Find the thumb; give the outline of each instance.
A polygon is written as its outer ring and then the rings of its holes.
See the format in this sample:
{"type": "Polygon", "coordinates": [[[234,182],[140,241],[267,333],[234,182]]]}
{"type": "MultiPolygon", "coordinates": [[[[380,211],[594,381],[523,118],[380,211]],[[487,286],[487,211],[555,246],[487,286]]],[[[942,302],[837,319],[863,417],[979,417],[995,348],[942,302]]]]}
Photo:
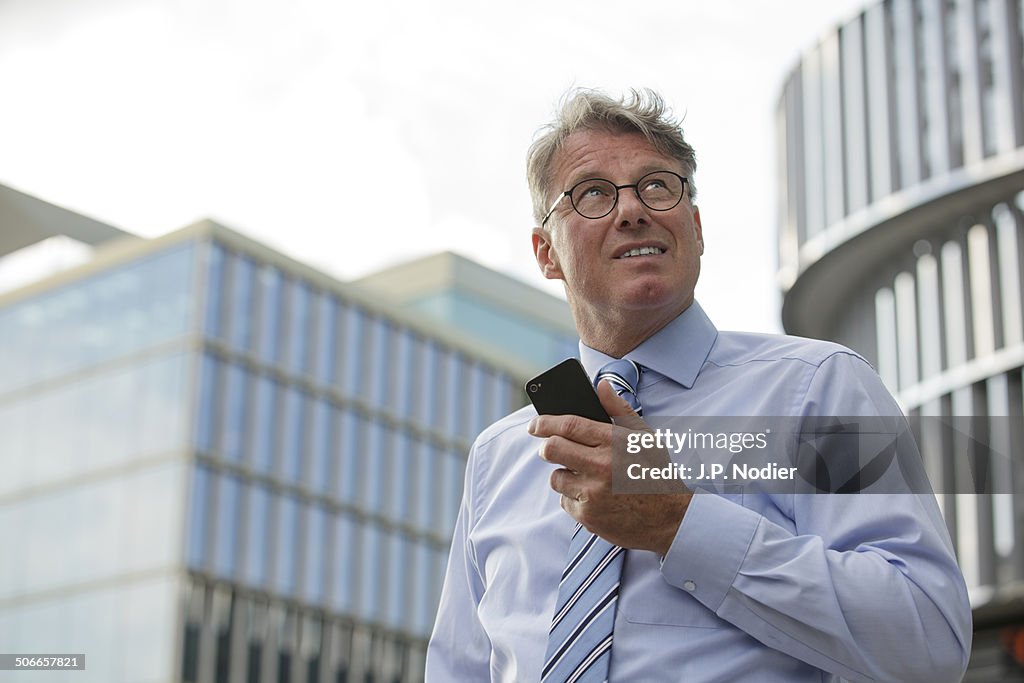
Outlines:
{"type": "Polygon", "coordinates": [[[598,383],[597,391],[599,399],[603,407],[610,417],[615,418],[629,417],[639,419],[639,417],[627,401],[616,393],[611,383],[606,380],[603,380],[598,383]]]}

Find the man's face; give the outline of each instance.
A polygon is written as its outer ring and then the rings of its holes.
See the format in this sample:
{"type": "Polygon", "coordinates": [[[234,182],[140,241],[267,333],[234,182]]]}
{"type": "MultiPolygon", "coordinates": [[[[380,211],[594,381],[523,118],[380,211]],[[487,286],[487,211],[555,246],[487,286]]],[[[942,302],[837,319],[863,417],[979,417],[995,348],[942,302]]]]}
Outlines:
{"type": "MultiPolygon", "coordinates": [[[[618,324],[630,321],[648,323],[657,330],[691,305],[699,271],[703,245],[699,212],[686,195],[671,211],[654,211],[640,202],[633,188],[620,189],[618,203],[608,216],[591,220],[578,214],[567,197],[561,201],[544,228],[533,229],[534,253],[545,277],[564,280],[568,299],[581,332],[602,321],[618,324]],[[627,257],[629,250],[655,246],[661,253],[627,257]]],[[[552,163],[552,194],[546,201],[553,202],[557,194],[588,178],[604,178],[618,185],[632,184],[651,171],[668,170],[687,175],[679,162],[663,155],[640,133],[618,133],[602,130],[590,130],[572,134],[552,163]]]]}

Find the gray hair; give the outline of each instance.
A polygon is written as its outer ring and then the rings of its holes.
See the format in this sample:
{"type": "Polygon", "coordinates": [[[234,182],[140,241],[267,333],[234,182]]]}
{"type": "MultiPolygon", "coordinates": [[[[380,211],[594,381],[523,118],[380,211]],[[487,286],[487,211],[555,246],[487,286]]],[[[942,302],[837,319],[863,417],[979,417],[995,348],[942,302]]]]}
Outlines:
{"type": "Polygon", "coordinates": [[[580,131],[602,129],[623,133],[640,132],[661,153],[680,162],[688,179],[687,184],[690,200],[696,198],[696,189],[692,177],[696,170],[695,150],[685,141],[680,121],[674,117],[659,94],[651,89],[631,89],[629,94],[617,100],[600,91],[591,89],[574,89],[567,92],[562,98],[554,121],[538,130],[539,135],[529,148],[527,159],[527,177],[532,200],[534,217],[538,226],[548,210],[551,164],[569,136],[580,131]]]}

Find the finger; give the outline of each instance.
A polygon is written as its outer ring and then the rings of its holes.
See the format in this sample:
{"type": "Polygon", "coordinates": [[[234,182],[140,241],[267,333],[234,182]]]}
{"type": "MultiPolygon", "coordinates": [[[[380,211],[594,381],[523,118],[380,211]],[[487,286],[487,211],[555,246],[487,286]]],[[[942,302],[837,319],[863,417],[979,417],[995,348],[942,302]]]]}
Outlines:
{"type": "Polygon", "coordinates": [[[589,498],[584,489],[580,478],[577,474],[565,469],[559,469],[552,472],[549,481],[550,487],[561,496],[561,507],[571,514],[581,505],[588,502],[589,498]]]}
{"type": "Polygon", "coordinates": [[[563,510],[575,519],[575,509],[579,506],[571,497],[564,495],[560,495],[560,505],[563,510]]]}
{"type": "Polygon", "coordinates": [[[607,443],[611,437],[611,425],[591,420],[575,415],[539,415],[532,420],[528,427],[528,431],[532,436],[543,437],[560,436],[576,443],[588,446],[597,446],[607,443]]]}
{"type": "Polygon", "coordinates": [[[616,393],[612,385],[606,380],[602,380],[597,387],[598,397],[605,410],[612,419],[616,425],[623,426],[633,430],[648,429],[647,425],[627,401],[616,393]]]}
{"type": "Polygon", "coordinates": [[[587,467],[588,463],[593,456],[591,448],[556,435],[545,439],[538,450],[538,455],[544,460],[551,463],[561,465],[566,469],[576,473],[587,467]]]}
{"type": "Polygon", "coordinates": [[[627,401],[617,394],[611,384],[608,380],[603,380],[598,383],[597,390],[598,396],[603,407],[610,417],[621,417],[636,416],[636,413],[627,401]]]}
{"type": "Polygon", "coordinates": [[[565,468],[560,468],[552,471],[549,480],[549,486],[556,492],[564,496],[572,498],[575,497],[570,493],[573,489],[578,488],[578,475],[571,471],[565,468]]]}

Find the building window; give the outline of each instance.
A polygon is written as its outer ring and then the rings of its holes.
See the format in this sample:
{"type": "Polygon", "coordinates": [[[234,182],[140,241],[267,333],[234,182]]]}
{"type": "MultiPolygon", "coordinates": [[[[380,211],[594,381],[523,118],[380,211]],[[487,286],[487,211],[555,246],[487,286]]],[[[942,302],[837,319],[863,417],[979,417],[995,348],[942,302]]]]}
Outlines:
{"type": "Polygon", "coordinates": [[[942,279],[943,307],[943,315],[945,323],[946,355],[946,368],[955,368],[965,363],[968,356],[968,340],[967,331],[969,330],[964,292],[965,288],[961,246],[956,242],[951,241],[944,244],[940,253],[940,260],[942,279]]]}
{"type": "Polygon", "coordinates": [[[384,409],[391,409],[391,375],[393,358],[392,345],[394,334],[390,324],[382,318],[373,318],[368,321],[368,334],[369,342],[367,348],[369,373],[363,384],[364,389],[363,396],[374,407],[384,409]]]}
{"type": "Polygon", "coordinates": [[[941,307],[938,266],[936,259],[929,253],[921,256],[916,263],[918,303],[921,321],[921,364],[922,378],[926,379],[938,375],[942,370],[942,354],[941,307]]]}
{"type": "Polygon", "coordinates": [[[298,553],[297,543],[300,538],[299,519],[299,504],[293,497],[286,495],[277,497],[276,528],[274,551],[275,562],[274,569],[274,580],[273,584],[276,591],[285,596],[292,596],[297,593],[296,560],[298,553]]]}
{"type": "Polygon", "coordinates": [[[434,570],[433,563],[433,551],[431,545],[424,539],[416,541],[413,548],[414,555],[411,564],[412,569],[411,573],[412,581],[411,612],[412,628],[414,632],[422,637],[429,635],[432,626],[435,607],[434,602],[435,596],[433,592],[434,583],[432,575],[434,570]]]}
{"type": "Polygon", "coordinates": [[[981,111],[982,152],[986,158],[998,152],[998,125],[997,98],[994,69],[994,52],[993,29],[991,22],[991,9],[989,0],[975,0],[976,6],[975,16],[978,41],[978,62],[981,111]]]}
{"type": "Polygon", "coordinates": [[[995,349],[996,332],[993,299],[994,294],[992,286],[992,263],[990,257],[988,231],[986,226],[979,224],[972,227],[967,234],[968,267],[970,287],[970,303],[972,315],[972,324],[974,335],[974,357],[980,357],[991,355],[995,349]]]}
{"type": "Polygon", "coordinates": [[[188,621],[185,626],[183,646],[182,680],[186,683],[197,683],[198,679],[199,635],[199,625],[188,621]]]}
{"type": "Polygon", "coordinates": [[[309,344],[311,293],[307,285],[302,280],[294,280],[290,289],[288,312],[289,319],[286,336],[288,341],[288,349],[286,367],[291,371],[300,375],[306,374],[309,366],[309,344]]]}
{"type": "Polygon", "coordinates": [[[357,585],[359,560],[362,554],[357,533],[357,525],[349,515],[341,513],[334,518],[333,541],[333,581],[330,604],[334,610],[344,614],[351,614],[355,607],[355,597],[361,593],[361,586],[357,585]]]}
{"type": "Polygon", "coordinates": [[[387,479],[387,488],[384,497],[389,504],[388,516],[397,523],[411,523],[413,519],[412,512],[414,508],[415,496],[413,485],[419,473],[414,466],[415,459],[413,451],[414,442],[409,433],[403,430],[393,435],[392,442],[391,472],[387,479]]]}
{"type": "Polygon", "coordinates": [[[891,193],[893,187],[893,156],[891,136],[890,105],[890,89],[892,84],[889,73],[891,37],[889,27],[888,4],[877,3],[866,10],[864,17],[865,35],[866,86],[867,94],[868,120],[870,201],[875,202],[891,193]]]}
{"type": "Polygon", "coordinates": [[[823,139],[826,133],[823,120],[821,82],[821,56],[819,50],[814,49],[807,54],[802,64],[801,75],[801,85],[803,96],[802,118],[804,123],[804,147],[806,218],[806,232],[805,239],[809,239],[824,230],[826,223],[825,189],[824,182],[825,175],[823,139]]]}
{"type": "Polygon", "coordinates": [[[347,409],[341,410],[340,427],[337,438],[339,446],[336,455],[335,489],[338,499],[343,502],[354,503],[361,491],[360,463],[363,459],[364,427],[364,421],[356,412],[347,409]]]}
{"type": "Polygon", "coordinates": [[[320,618],[305,616],[302,620],[300,634],[299,654],[304,664],[305,682],[310,683],[317,683],[320,679],[321,662],[323,645],[323,626],[320,618]]]}
{"type": "Polygon", "coordinates": [[[383,615],[383,607],[385,600],[383,592],[386,579],[384,556],[384,540],[382,530],[373,523],[367,523],[361,526],[361,544],[359,557],[361,569],[361,585],[358,593],[359,599],[358,613],[360,617],[369,621],[378,621],[383,615]]]}
{"type": "Polygon", "coordinates": [[[307,438],[307,428],[305,416],[308,410],[309,398],[306,394],[292,385],[284,389],[284,399],[278,473],[282,480],[290,484],[296,484],[300,482],[305,442],[307,438]]]}
{"type": "Polygon", "coordinates": [[[181,336],[190,330],[194,300],[192,282],[194,250],[190,242],[64,286],[45,294],[14,305],[0,314],[4,341],[4,353],[0,353],[0,391],[6,391],[122,356],[181,336]]]}
{"type": "Polygon", "coordinates": [[[916,62],[916,47],[918,39],[913,0],[892,0],[892,10],[893,34],[900,37],[894,43],[893,66],[893,83],[896,96],[896,112],[898,156],[898,176],[897,187],[901,189],[915,186],[921,179],[920,128],[918,105],[918,76],[916,62]]]}
{"type": "Polygon", "coordinates": [[[219,452],[228,462],[239,463],[243,460],[244,441],[247,430],[247,410],[249,403],[249,376],[244,368],[234,363],[227,363],[225,367],[223,418],[220,429],[219,452]]]}
{"type": "Polygon", "coordinates": [[[407,587],[407,579],[411,562],[409,547],[409,540],[404,534],[396,533],[390,533],[387,538],[388,546],[388,554],[385,566],[387,584],[385,590],[385,595],[387,599],[386,612],[386,622],[389,627],[396,629],[401,629],[407,626],[410,611],[409,606],[409,591],[407,587]]]}
{"type": "Polygon", "coordinates": [[[337,343],[337,313],[338,305],[335,299],[331,294],[324,292],[318,298],[316,306],[316,334],[315,355],[313,371],[314,376],[319,383],[329,386],[333,385],[335,381],[335,357],[338,352],[337,343]]]}
{"type": "Polygon", "coordinates": [[[917,329],[918,321],[914,278],[911,274],[904,272],[896,276],[894,283],[895,312],[897,331],[897,348],[899,375],[900,381],[899,386],[901,390],[917,383],[919,378],[918,369],[918,338],[917,329]]]}
{"type": "Polygon", "coordinates": [[[327,495],[331,492],[331,475],[332,449],[334,441],[334,410],[332,406],[325,398],[313,399],[312,420],[310,431],[309,463],[305,473],[305,480],[307,488],[316,493],[327,495]]]}
{"type": "Polygon", "coordinates": [[[279,269],[266,265],[261,268],[258,277],[258,284],[260,291],[260,318],[258,350],[260,359],[268,363],[275,363],[279,360],[280,346],[281,318],[283,279],[279,269]]]}
{"type": "Polygon", "coordinates": [[[303,507],[306,515],[304,553],[303,595],[306,600],[313,603],[319,603],[325,598],[325,576],[324,571],[325,561],[324,550],[328,540],[326,534],[328,516],[323,508],[317,505],[308,505],[303,507]]]}
{"type": "Polygon", "coordinates": [[[278,412],[277,400],[278,384],[264,374],[256,377],[255,398],[255,416],[251,448],[253,469],[262,474],[270,474],[273,461],[278,412]]]}
{"type": "Polygon", "coordinates": [[[254,485],[249,489],[246,520],[247,526],[245,537],[245,566],[243,574],[244,579],[249,585],[259,588],[266,584],[267,566],[269,559],[269,552],[268,541],[270,530],[270,493],[260,485],[254,485]]]}
{"type": "Polygon", "coordinates": [[[1020,247],[1017,220],[1012,211],[1003,203],[993,209],[993,217],[995,224],[999,272],[999,285],[1002,310],[1003,346],[1012,346],[1024,342],[1024,324],[1022,324],[1022,304],[1021,291],[1024,287],[1021,277],[1020,247]]]}
{"type": "Polygon", "coordinates": [[[462,436],[466,429],[464,405],[465,405],[465,389],[462,383],[464,356],[452,350],[443,353],[442,360],[438,363],[441,380],[441,384],[434,389],[436,398],[441,404],[441,408],[444,418],[442,423],[444,431],[449,434],[462,436]]]}
{"type": "Polygon", "coordinates": [[[439,516],[437,512],[441,497],[438,493],[438,482],[442,473],[441,451],[431,442],[425,439],[417,441],[415,448],[417,476],[415,481],[416,491],[414,498],[416,502],[416,517],[419,527],[427,533],[436,530],[439,516]]]}
{"type": "Polygon", "coordinates": [[[868,189],[866,119],[865,103],[864,52],[862,21],[859,17],[845,26],[840,33],[842,100],[845,161],[845,179],[847,212],[851,213],[867,205],[868,189]]]}
{"type": "Polygon", "coordinates": [[[224,278],[225,253],[222,247],[216,243],[209,243],[208,248],[206,283],[206,302],[204,326],[204,333],[209,337],[215,338],[221,336],[223,332],[222,318],[223,320],[224,278]]]}
{"type": "Polygon", "coordinates": [[[373,419],[362,422],[366,436],[359,456],[362,463],[361,472],[362,506],[367,512],[378,513],[383,512],[385,493],[385,488],[388,484],[388,461],[391,455],[391,432],[381,423],[373,419]]]}
{"type": "Polygon", "coordinates": [[[210,480],[211,476],[208,470],[200,465],[193,470],[190,511],[190,520],[188,536],[188,563],[191,567],[203,569],[206,563],[207,532],[211,525],[209,512],[211,491],[210,480]]]}
{"type": "Polygon", "coordinates": [[[418,368],[419,366],[419,382],[415,412],[418,419],[425,427],[436,428],[436,417],[438,413],[438,404],[441,400],[437,385],[441,353],[436,343],[431,340],[424,340],[420,350],[418,368]]]}
{"type": "Polygon", "coordinates": [[[395,334],[394,368],[390,380],[391,385],[390,394],[393,398],[392,407],[397,417],[401,419],[410,419],[412,415],[412,408],[415,389],[415,383],[418,379],[420,368],[416,367],[414,358],[417,342],[415,335],[409,329],[398,329],[395,334]]]}
{"type": "Polygon", "coordinates": [[[441,453],[442,474],[443,478],[441,483],[442,487],[440,496],[442,507],[442,517],[440,521],[440,528],[444,530],[446,534],[454,527],[461,498],[464,478],[465,460],[461,453],[454,451],[445,451],[441,453]]]}
{"type": "Polygon", "coordinates": [[[217,504],[216,533],[214,547],[214,571],[224,577],[231,578],[235,575],[239,530],[238,526],[239,516],[241,485],[238,479],[230,475],[221,475],[214,478],[218,481],[217,504]]]}
{"type": "Polygon", "coordinates": [[[197,449],[204,454],[210,454],[213,450],[214,433],[217,408],[220,402],[218,395],[220,389],[223,385],[219,378],[220,364],[215,357],[209,354],[204,354],[201,359],[199,390],[199,395],[196,405],[196,414],[195,418],[196,430],[195,440],[197,449]]]}
{"type": "Polygon", "coordinates": [[[231,276],[231,288],[230,313],[228,324],[230,330],[229,341],[234,348],[244,351],[251,351],[253,347],[253,292],[255,284],[256,268],[253,262],[244,256],[239,255],[234,258],[231,276]]]}
{"type": "Polygon", "coordinates": [[[467,362],[464,373],[469,376],[466,384],[468,388],[468,395],[465,406],[463,420],[464,428],[463,435],[468,438],[472,438],[482,430],[487,424],[490,411],[489,396],[486,390],[486,384],[487,374],[484,366],[475,362],[471,364],[467,362]]]}
{"type": "Polygon", "coordinates": [[[344,369],[340,384],[344,393],[349,396],[366,400],[366,394],[363,384],[364,367],[366,359],[364,351],[365,345],[365,338],[366,315],[359,307],[351,306],[344,310],[344,324],[343,343],[340,350],[343,355],[344,361],[343,365],[344,369]]]}

